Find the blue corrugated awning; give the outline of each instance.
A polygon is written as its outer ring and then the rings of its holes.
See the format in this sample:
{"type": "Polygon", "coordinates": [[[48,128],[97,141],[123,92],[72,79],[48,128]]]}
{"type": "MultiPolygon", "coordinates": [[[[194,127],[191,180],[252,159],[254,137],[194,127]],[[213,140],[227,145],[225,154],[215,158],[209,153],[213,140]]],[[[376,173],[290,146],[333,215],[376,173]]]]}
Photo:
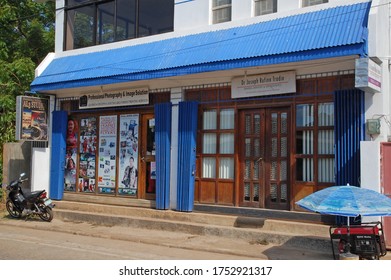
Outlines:
{"type": "Polygon", "coordinates": [[[40,76],[36,77],[31,86],[31,91],[46,91],[58,89],[72,88],[160,78],[231,69],[293,62],[351,55],[366,55],[367,39],[368,35],[367,24],[371,1],[357,4],[342,6],[301,14],[286,17],[250,25],[162,40],[150,43],[91,53],[55,58],[47,67],[40,76]]]}

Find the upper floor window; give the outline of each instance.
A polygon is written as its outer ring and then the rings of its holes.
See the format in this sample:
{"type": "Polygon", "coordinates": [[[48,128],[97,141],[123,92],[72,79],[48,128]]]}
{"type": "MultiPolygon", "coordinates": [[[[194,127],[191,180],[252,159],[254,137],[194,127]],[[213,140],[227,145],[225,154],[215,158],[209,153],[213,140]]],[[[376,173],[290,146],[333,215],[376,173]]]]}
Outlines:
{"type": "Polygon", "coordinates": [[[221,23],[224,22],[231,21],[232,8],[231,1],[232,0],[213,0],[212,13],[213,11],[213,24],[221,23]]]}
{"type": "Polygon", "coordinates": [[[104,1],[100,0],[67,0],[65,9],[66,17],[65,40],[65,50],[75,49],[113,42],[147,36],[173,31],[174,17],[174,0],[161,0],[157,1],[149,0],[108,0],[104,1]]]}
{"type": "Polygon", "coordinates": [[[302,5],[304,7],[316,5],[326,3],[328,3],[328,0],[303,0],[302,5]]]}
{"type": "Polygon", "coordinates": [[[254,15],[257,16],[273,13],[276,13],[277,11],[277,0],[254,0],[254,8],[255,12],[254,15]]]}

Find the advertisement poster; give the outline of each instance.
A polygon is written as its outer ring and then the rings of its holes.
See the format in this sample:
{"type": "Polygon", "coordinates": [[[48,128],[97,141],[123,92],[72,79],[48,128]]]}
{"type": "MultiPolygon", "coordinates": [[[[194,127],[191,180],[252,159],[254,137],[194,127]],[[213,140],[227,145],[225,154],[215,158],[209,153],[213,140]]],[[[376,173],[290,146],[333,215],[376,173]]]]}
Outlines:
{"type": "Polygon", "coordinates": [[[80,119],[80,143],[79,147],[80,151],[79,164],[79,168],[78,191],[81,192],[95,192],[95,175],[97,136],[97,132],[96,117],[88,117],[80,119]]]}
{"type": "Polygon", "coordinates": [[[139,114],[131,114],[127,115],[120,115],[120,155],[118,181],[119,185],[118,190],[119,195],[137,195],[138,183],[138,151],[139,153],[138,144],[138,138],[139,118],[139,114]]]}
{"type": "Polygon", "coordinates": [[[117,116],[101,116],[99,126],[99,156],[98,179],[98,187],[100,193],[114,193],[115,191],[116,162],[116,154],[117,116]]]}
{"type": "Polygon", "coordinates": [[[66,150],[65,170],[64,181],[64,191],[76,191],[76,172],[77,150],[77,142],[79,130],[78,127],[78,121],[72,118],[69,118],[67,127],[66,150]]]}
{"type": "Polygon", "coordinates": [[[48,100],[40,98],[23,96],[22,99],[21,113],[22,117],[22,125],[20,133],[20,139],[23,140],[44,141],[48,141],[48,134],[47,130],[48,126],[48,100]]]}

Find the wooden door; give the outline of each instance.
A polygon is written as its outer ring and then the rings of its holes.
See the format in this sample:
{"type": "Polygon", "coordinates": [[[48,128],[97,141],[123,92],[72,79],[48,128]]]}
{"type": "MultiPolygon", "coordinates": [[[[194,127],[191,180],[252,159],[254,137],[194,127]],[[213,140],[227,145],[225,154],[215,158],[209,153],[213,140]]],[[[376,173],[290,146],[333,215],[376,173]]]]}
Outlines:
{"type": "Polygon", "coordinates": [[[289,108],[279,108],[275,109],[260,109],[244,110],[240,112],[239,154],[240,170],[240,197],[239,202],[240,206],[257,207],[275,209],[289,209],[289,137],[289,123],[290,115],[289,108]]]}
{"type": "Polygon", "coordinates": [[[156,165],[155,156],[156,152],[155,147],[155,121],[154,114],[143,114],[141,117],[141,137],[140,148],[139,167],[139,178],[140,198],[152,200],[156,199],[156,165]]]}

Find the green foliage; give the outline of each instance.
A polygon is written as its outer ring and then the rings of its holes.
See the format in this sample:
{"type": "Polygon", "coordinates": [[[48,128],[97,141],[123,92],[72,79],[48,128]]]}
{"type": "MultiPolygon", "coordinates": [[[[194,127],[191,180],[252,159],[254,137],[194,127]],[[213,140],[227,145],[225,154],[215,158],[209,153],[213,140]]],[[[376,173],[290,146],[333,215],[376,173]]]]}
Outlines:
{"type": "Polygon", "coordinates": [[[54,47],[54,37],[55,5],[54,1],[47,2],[42,4],[31,0],[0,0],[0,92],[0,182],[2,182],[3,143],[15,141],[15,106],[16,96],[24,94],[25,91],[29,91],[31,82],[34,78],[34,73],[35,69],[48,53],[53,51],[54,47]]]}

